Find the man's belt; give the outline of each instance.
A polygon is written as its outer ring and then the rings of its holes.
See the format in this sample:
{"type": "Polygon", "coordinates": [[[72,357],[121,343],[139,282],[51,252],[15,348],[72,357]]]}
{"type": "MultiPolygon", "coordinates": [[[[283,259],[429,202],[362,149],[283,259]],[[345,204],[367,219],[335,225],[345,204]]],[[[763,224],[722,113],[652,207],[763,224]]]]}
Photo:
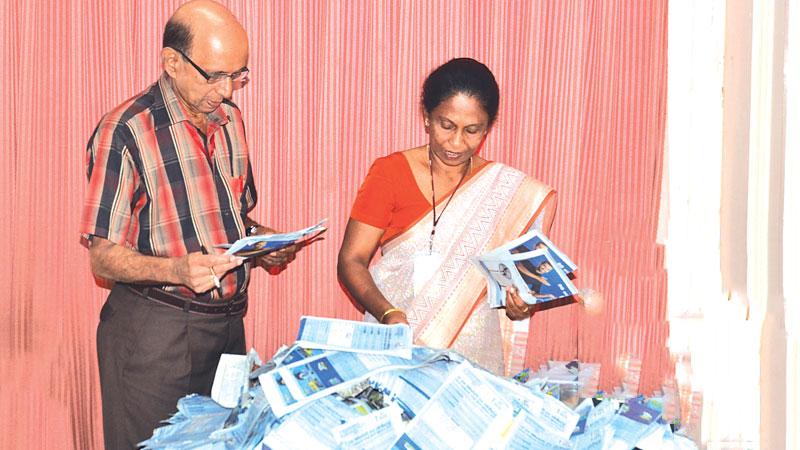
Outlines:
{"type": "Polygon", "coordinates": [[[224,299],[210,303],[168,292],[160,288],[155,287],[126,284],[126,287],[138,295],[150,300],[178,309],[188,312],[207,315],[217,315],[228,316],[242,314],[246,311],[247,303],[247,293],[240,293],[228,299],[224,299]]]}

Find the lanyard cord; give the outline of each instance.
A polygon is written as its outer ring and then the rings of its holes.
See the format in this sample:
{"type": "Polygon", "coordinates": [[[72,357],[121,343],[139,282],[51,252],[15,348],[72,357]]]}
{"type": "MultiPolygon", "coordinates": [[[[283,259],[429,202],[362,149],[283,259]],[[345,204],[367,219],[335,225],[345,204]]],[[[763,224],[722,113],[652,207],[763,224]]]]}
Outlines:
{"type": "Polygon", "coordinates": [[[434,236],[436,227],[447,207],[464,180],[466,176],[471,170],[472,157],[469,158],[466,171],[462,174],[460,179],[444,206],[437,217],[436,208],[436,201],[433,176],[432,161],[432,153],[429,146],[428,148],[429,164],[429,168],[431,179],[432,203],[433,221],[429,244],[429,253],[432,254],[434,236]]]}

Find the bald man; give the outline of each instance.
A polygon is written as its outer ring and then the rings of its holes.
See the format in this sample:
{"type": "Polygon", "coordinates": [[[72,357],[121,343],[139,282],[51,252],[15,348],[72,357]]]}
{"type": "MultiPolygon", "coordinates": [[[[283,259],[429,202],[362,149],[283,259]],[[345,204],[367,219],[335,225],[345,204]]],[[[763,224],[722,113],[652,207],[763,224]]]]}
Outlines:
{"type": "Polygon", "coordinates": [[[106,449],[135,448],[137,443],[149,437],[159,422],[174,413],[177,399],[189,393],[209,394],[216,366],[222,353],[245,353],[243,318],[247,305],[247,290],[251,266],[281,269],[294,259],[295,247],[250,260],[220,254],[215,246],[236,241],[247,234],[275,232],[249,218],[257,198],[240,109],[230,101],[234,91],[246,86],[249,78],[247,34],[235,17],[225,7],[207,0],[195,0],[180,6],[165,26],[161,56],[163,74],[153,86],[104,115],[90,139],[87,150],[88,189],[80,229],[88,242],[91,267],[97,277],[113,281],[113,287],[101,312],[97,336],[106,449]]]}

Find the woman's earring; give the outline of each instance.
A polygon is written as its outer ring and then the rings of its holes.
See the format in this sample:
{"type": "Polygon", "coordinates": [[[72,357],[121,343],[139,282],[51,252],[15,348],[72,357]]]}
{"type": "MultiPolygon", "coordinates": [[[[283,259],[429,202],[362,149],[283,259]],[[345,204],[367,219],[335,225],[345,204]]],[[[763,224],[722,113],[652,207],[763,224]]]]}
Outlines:
{"type": "Polygon", "coordinates": [[[426,120],[425,119],[424,124],[426,128],[430,126],[428,125],[430,125],[428,120],[426,120]]]}

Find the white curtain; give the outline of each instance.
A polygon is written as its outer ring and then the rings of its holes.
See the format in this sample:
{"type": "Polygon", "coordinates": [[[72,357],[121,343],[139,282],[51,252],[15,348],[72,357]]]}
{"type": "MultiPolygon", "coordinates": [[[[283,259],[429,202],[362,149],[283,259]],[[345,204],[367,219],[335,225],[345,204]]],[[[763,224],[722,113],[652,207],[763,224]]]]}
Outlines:
{"type": "Polygon", "coordinates": [[[666,244],[666,263],[669,277],[668,310],[670,321],[670,349],[676,362],[676,376],[682,395],[681,411],[691,430],[708,448],[798,448],[798,376],[798,281],[797,208],[800,189],[793,176],[798,171],[797,89],[798,18],[790,2],[714,1],[698,2],[683,0],[670,2],[669,35],[668,118],[665,159],[665,198],[662,204],[662,237],[666,244]]]}

